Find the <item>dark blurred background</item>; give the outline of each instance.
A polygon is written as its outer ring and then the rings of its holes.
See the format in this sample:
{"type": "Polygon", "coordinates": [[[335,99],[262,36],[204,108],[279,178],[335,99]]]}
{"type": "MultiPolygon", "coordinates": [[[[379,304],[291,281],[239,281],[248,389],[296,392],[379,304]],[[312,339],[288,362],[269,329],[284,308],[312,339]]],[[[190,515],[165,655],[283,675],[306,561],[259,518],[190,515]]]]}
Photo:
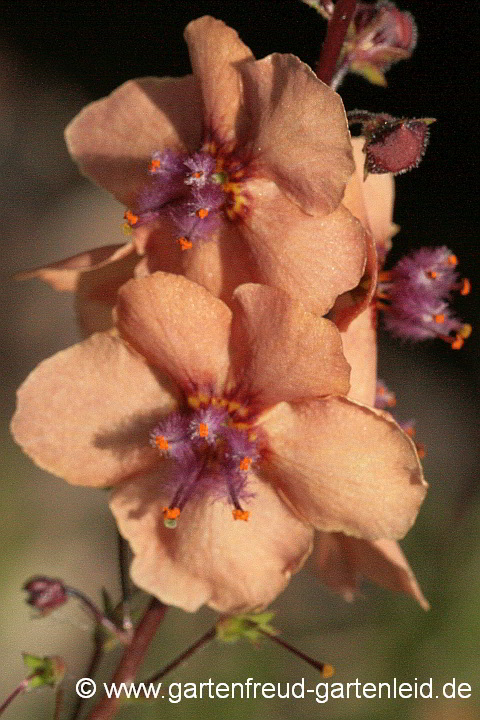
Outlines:
{"type": "MultiPolygon", "coordinates": [[[[71,487],[34,468],[9,439],[7,425],[14,406],[14,389],[40,360],[77,340],[71,299],[36,283],[20,284],[10,281],[12,273],[99,245],[122,241],[120,206],[80,177],[63,144],[63,127],[86,102],[101,97],[129,78],[145,75],[181,75],[190,72],[182,31],[188,21],[208,12],[233,26],[258,58],[273,52],[292,52],[311,65],[317,60],[326,27],[320,16],[297,0],[157,2],[0,2],[0,230],[2,253],[1,315],[4,383],[2,436],[4,480],[1,490],[3,550],[0,558],[1,622],[5,683],[1,682],[0,700],[23,676],[20,652],[64,654],[70,667],[69,692],[84,666],[89,643],[88,621],[71,607],[43,620],[32,620],[19,591],[24,579],[39,572],[59,576],[98,597],[102,584],[118,594],[115,565],[115,531],[103,494],[71,487]]],[[[403,544],[433,609],[426,615],[409,600],[367,586],[365,598],[351,606],[327,592],[305,570],[276,603],[279,629],[305,650],[338,666],[338,680],[389,681],[393,676],[405,681],[432,677],[440,683],[455,678],[475,685],[472,701],[332,701],[321,709],[323,717],[361,720],[391,718],[469,720],[478,717],[480,694],[478,680],[480,561],[479,521],[478,430],[479,284],[477,119],[473,116],[475,77],[473,57],[478,35],[472,20],[472,2],[402,1],[398,6],[415,14],[420,38],[412,59],[391,68],[386,89],[372,86],[350,74],[340,89],[346,107],[388,112],[396,116],[436,117],[429,148],[419,169],[398,178],[395,220],[402,228],[394,242],[393,257],[417,246],[446,244],[458,256],[460,273],[472,279],[473,293],[455,304],[461,317],[474,326],[474,333],[459,353],[440,342],[405,347],[380,333],[380,374],[397,394],[399,419],[416,418],[418,439],[427,445],[425,469],[432,488],[416,525],[403,544]]],[[[266,681],[307,679],[317,681],[311,670],[275,648],[213,646],[171,680],[242,680],[250,676],[266,681]]],[[[162,706],[163,717],[222,717],[247,718],[315,717],[319,708],[311,701],[263,701],[256,704],[221,701],[162,706]]],[[[173,610],[150,661],[151,670],[172,657],[200,633],[212,616],[206,611],[194,617],[173,610]]],[[[46,693],[18,700],[5,718],[51,718],[51,697],[46,693]]],[[[126,708],[121,718],[157,718],[159,708],[126,708]]]]}

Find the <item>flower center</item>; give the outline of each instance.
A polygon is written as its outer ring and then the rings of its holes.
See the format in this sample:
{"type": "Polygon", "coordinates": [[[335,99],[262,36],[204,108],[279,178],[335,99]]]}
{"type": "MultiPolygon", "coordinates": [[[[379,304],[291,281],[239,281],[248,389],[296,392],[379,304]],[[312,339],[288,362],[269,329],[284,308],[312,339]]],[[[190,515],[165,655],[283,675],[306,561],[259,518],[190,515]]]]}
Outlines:
{"type": "Polygon", "coordinates": [[[162,458],[171,458],[175,463],[174,472],[169,483],[172,498],[168,506],[163,508],[165,527],[176,528],[177,520],[186,504],[191,498],[207,492],[215,499],[226,498],[233,507],[232,515],[235,520],[248,520],[249,512],[240,504],[251,496],[247,489],[248,473],[259,458],[255,431],[246,419],[248,411],[238,403],[221,398],[198,395],[188,398],[188,410],[172,412],[151,430],[150,444],[157,448],[162,458]]]}
{"type": "Polygon", "coordinates": [[[163,217],[172,220],[176,230],[176,239],[182,251],[191,249],[195,242],[209,239],[218,228],[224,217],[232,221],[244,216],[248,208],[247,196],[244,188],[248,165],[236,156],[231,148],[218,146],[214,141],[205,143],[201,150],[190,155],[169,150],[153,152],[148,169],[150,180],[141,193],[135,210],[128,209],[124,215],[127,228],[135,228],[155,222],[163,217]]]}

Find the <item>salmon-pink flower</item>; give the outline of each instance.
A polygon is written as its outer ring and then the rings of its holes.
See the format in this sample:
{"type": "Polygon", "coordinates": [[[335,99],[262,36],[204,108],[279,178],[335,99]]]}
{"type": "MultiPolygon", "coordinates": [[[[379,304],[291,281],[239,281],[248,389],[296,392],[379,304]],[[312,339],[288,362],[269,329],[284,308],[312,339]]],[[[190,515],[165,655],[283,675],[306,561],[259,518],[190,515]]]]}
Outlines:
{"type": "MultiPolygon", "coordinates": [[[[146,78],[129,81],[105,98],[86,107],[66,129],[67,146],[82,171],[127,206],[126,219],[133,232],[133,242],[121,247],[92,251],[33,273],[61,289],[79,290],[81,302],[91,299],[111,307],[113,291],[135,273],[141,275],[159,270],[186,275],[229,303],[234,288],[243,282],[260,282],[283,290],[323,316],[341,294],[356,287],[364,271],[366,259],[364,228],[341,203],[345,187],[354,169],[348,126],[340,97],[316,77],[312,70],[293,55],[273,54],[257,62],[233,29],[209,16],[190,22],[185,31],[194,74],[180,78],[146,78]],[[105,280],[106,265],[121,263],[121,270],[105,280]]],[[[88,330],[100,325],[88,316],[94,310],[92,302],[82,318],[88,330]]]]}
{"type": "MultiPolygon", "coordinates": [[[[315,570],[326,585],[350,601],[358,595],[363,577],[386,589],[409,594],[426,610],[429,606],[398,543],[392,538],[364,539],[349,536],[344,533],[330,533],[320,532],[316,535],[313,556],[315,570]]],[[[374,239],[380,258],[390,249],[390,237],[399,229],[392,222],[394,191],[394,182],[391,175],[370,175],[364,180],[363,166],[362,139],[357,137],[353,141],[356,170],[347,187],[344,202],[353,214],[358,218],[374,239]]],[[[376,403],[378,387],[377,376],[377,351],[375,306],[371,302],[342,334],[344,354],[351,367],[349,398],[373,407],[376,403]]],[[[387,399],[383,406],[394,404],[387,399]]],[[[388,398],[395,397],[389,392],[388,398]]]]}
{"type": "Polygon", "coordinates": [[[114,488],[111,506],[123,535],[130,541],[135,557],[131,573],[136,583],[164,601],[192,611],[205,603],[222,612],[235,612],[265,606],[280,592],[311,551],[313,529],[369,539],[402,537],[413,523],[426,489],[413,443],[387,414],[347,399],[349,368],[342,354],[340,334],[332,322],[310,313],[285,293],[252,283],[236,288],[232,309],[199,285],[181,276],[159,273],[130,281],[120,289],[116,313],[118,331],[101,332],[39,364],[18,392],[18,408],[12,424],[16,439],[40,466],[76,484],[114,488]]]}

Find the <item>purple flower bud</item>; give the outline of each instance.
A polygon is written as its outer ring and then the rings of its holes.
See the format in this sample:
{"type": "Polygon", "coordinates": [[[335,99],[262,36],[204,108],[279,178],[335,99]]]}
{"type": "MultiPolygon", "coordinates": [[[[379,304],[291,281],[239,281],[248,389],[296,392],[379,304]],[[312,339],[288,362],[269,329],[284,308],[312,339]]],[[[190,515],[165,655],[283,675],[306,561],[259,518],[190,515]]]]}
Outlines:
{"type": "Polygon", "coordinates": [[[364,171],[366,176],[369,172],[377,174],[383,173],[402,174],[418,166],[424,156],[429,139],[429,125],[436,121],[432,118],[422,118],[418,119],[396,118],[386,114],[376,114],[356,110],[348,113],[349,125],[360,124],[362,127],[362,134],[366,139],[363,150],[366,156],[364,171]]]}
{"type": "Polygon", "coordinates": [[[44,576],[35,576],[29,580],[24,584],[23,588],[28,594],[26,602],[37,609],[44,615],[67,602],[69,596],[66,585],[60,580],[51,578],[44,576]]]}

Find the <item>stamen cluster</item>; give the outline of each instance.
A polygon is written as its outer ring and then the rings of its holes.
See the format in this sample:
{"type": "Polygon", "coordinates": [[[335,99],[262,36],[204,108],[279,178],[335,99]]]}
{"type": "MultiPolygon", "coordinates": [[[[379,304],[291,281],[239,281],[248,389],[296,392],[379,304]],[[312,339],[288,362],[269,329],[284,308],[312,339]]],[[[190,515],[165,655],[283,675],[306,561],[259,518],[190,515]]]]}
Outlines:
{"type": "Polygon", "coordinates": [[[135,228],[152,223],[161,218],[171,219],[176,229],[176,239],[182,250],[189,250],[196,241],[208,239],[218,227],[222,218],[222,210],[231,220],[238,201],[239,190],[238,181],[244,174],[243,164],[234,160],[231,153],[218,152],[215,144],[211,142],[204,146],[209,150],[202,150],[191,155],[170,150],[157,151],[152,154],[148,170],[151,181],[138,200],[138,209],[133,213],[130,209],[124,214],[129,227],[135,228]]]}
{"type": "Polygon", "coordinates": [[[466,279],[460,279],[456,270],[457,258],[448,248],[443,246],[436,248],[423,248],[403,258],[389,271],[380,273],[377,291],[377,307],[384,310],[384,326],[395,336],[402,339],[415,341],[438,337],[451,344],[452,349],[459,349],[471,332],[471,326],[464,323],[455,316],[449,304],[453,291],[459,291],[463,296],[470,292],[470,282],[466,279]]]}
{"type": "Polygon", "coordinates": [[[176,528],[177,519],[189,499],[199,492],[209,492],[215,500],[225,496],[233,506],[233,518],[247,521],[249,514],[239,503],[250,496],[246,487],[249,470],[259,457],[255,435],[248,423],[236,421],[238,411],[237,404],[216,398],[200,403],[193,397],[194,404],[199,406],[183,411],[176,411],[170,414],[153,428],[150,434],[150,444],[157,448],[163,458],[171,458],[175,464],[169,484],[172,495],[170,505],[163,508],[165,527],[176,528]]]}

